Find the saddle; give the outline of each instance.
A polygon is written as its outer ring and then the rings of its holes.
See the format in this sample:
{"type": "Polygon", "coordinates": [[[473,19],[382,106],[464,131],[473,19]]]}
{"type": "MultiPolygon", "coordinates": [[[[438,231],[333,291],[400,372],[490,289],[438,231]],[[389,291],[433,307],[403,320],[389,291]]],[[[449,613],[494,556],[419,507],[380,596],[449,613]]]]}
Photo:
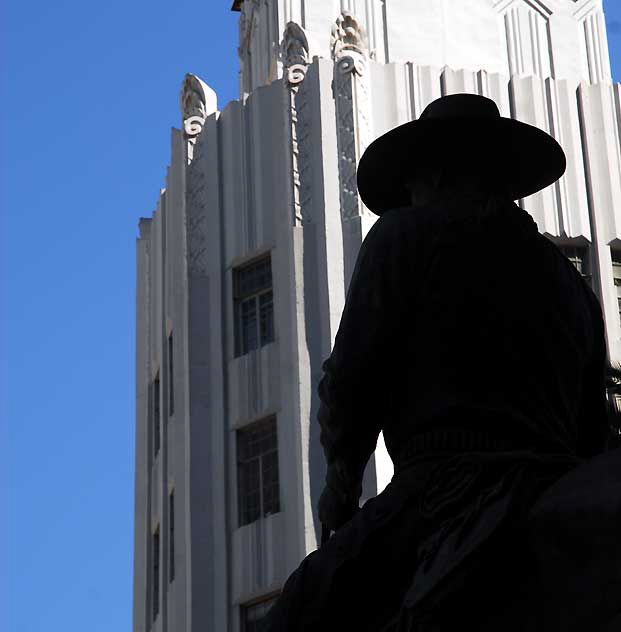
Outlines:
{"type": "Polygon", "coordinates": [[[542,595],[544,629],[553,631],[612,630],[613,620],[621,624],[621,447],[596,457],[571,470],[545,491],[530,510],[526,523],[530,547],[535,556],[542,595]]]}
{"type": "MultiPolygon", "coordinates": [[[[499,624],[503,629],[554,632],[607,632],[620,629],[621,615],[621,449],[616,449],[574,466],[545,483],[545,456],[536,468],[516,466],[495,486],[488,489],[461,514],[445,522],[429,541],[421,543],[421,558],[394,629],[402,630],[436,630],[437,621],[458,612],[463,618],[468,608],[476,611],[481,630],[496,630],[499,624]]],[[[553,459],[547,462],[554,470],[553,459]]]]}

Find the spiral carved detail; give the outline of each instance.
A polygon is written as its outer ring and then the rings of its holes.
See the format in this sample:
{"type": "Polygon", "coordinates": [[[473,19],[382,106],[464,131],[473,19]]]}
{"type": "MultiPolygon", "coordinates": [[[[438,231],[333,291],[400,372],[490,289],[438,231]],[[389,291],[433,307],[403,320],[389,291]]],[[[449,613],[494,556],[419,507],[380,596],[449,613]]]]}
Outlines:
{"type": "Polygon", "coordinates": [[[348,55],[343,57],[338,61],[337,66],[339,73],[344,74],[354,73],[360,76],[364,74],[366,67],[364,58],[358,55],[348,55]]]}
{"type": "Polygon", "coordinates": [[[287,68],[287,82],[292,86],[298,85],[303,82],[306,76],[307,68],[306,64],[295,64],[287,68]]]}
{"type": "Polygon", "coordinates": [[[191,116],[183,121],[185,133],[189,136],[195,136],[199,134],[202,130],[203,126],[205,122],[205,118],[200,116],[194,115],[196,116],[191,116]]]}

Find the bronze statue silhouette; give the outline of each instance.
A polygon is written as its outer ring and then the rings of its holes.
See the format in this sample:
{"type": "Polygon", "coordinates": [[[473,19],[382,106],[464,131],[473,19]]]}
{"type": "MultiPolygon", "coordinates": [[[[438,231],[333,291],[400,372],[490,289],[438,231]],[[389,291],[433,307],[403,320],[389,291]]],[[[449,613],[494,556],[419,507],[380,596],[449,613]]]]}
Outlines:
{"type": "Polygon", "coordinates": [[[605,391],[607,356],[602,310],[591,288],[552,242],[539,233],[531,216],[513,203],[555,182],[565,171],[565,156],[559,144],[543,130],[501,116],[493,100],[460,93],[431,102],[419,119],[396,128],[375,141],[362,156],[358,172],[358,191],[366,206],[380,216],[361,245],[336,339],[319,385],[321,440],[327,463],[326,487],[318,503],[325,534],[321,547],[306,557],[289,579],[261,628],[267,632],[351,630],[414,632],[453,630],[605,630],[621,610],[621,479],[619,450],[605,454],[608,425],[605,391]],[[396,471],[384,492],[359,507],[363,472],[381,430],[396,471]],[[603,539],[597,553],[592,542],[603,539]]]}

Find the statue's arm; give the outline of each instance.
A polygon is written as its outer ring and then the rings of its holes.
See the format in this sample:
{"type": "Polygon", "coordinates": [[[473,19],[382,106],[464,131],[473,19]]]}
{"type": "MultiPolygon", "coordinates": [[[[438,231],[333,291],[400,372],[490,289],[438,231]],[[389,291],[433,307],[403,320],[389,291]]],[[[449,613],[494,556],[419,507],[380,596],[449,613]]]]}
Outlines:
{"type": "Polygon", "coordinates": [[[407,271],[411,266],[411,253],[406,253],[405,240],[398,215],[389,212],[378,220],[369,232],[361,247],[351,281],[332,353],[323,365],[324,374],[318,389],[321,402],[318,417],[321,428],[320,439],[328,466],[326,484],[350,501],[358,501],[362,491],[362,480],[365,467],[376,446],[383,423],[382,409],[385,405],[385,380],[389,379],[392,355],[401,353],[398,347],[398,329],[404,325],[402,315],[404,307],[404,277],[409,286],[413,282],[407,271]]]}

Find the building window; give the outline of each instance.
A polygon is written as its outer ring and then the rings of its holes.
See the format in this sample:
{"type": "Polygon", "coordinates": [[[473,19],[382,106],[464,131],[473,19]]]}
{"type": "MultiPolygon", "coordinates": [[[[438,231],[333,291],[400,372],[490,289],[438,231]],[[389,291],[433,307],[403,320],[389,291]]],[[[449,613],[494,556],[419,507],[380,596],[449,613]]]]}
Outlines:
{"type": "Polygon", "coordinates": [[[256,632],[259,628],[259,623],[269,611],[278,598],[278,594],[274,596],[253,604],[245,605],[241,606],[241,632],[256,632]]]}
{"type": "Polygon", "coordinates": [[[159,612],[159,596],[160,592],[159,579],[159,565],[160,543],[160,538],[159,525],[153,534],[152,545],[152,590],[153,620],[154,622],[159,612]]]}
{"type": "Polygon", "coordinates": [[[277,434],[276,417],[271,417],[237,431],[237,459],[239,527],[279,511],[279,488],[277,434]]]}
{"type": "Polygon", "coordinates": [[[271,261],[269,256],[239,268],[233,270],[235,326],[235,355],[240,356],[269,343],[274,340],[273,294],[272,288],[271,261]]]}
{"type": "Polygon", "coordinates": [[[612,256],[613,274],[617,297],[619,314],[621,319],[621,250],[612,250],[611,253],[612,256]]]}
{"type": "Polygon", "coordinates": [[[173,582],[175,575],[175,543],[174,534],[175,522],[174,499],[174,490],[172,490],[169,496],[169,582],[173,582]]]}
{"type": "Polygon", "coordinates": [[[152,393],[153,399],[152,403],[153,419],[152,425],[153,431],[153,452],[155,458],[160,450],[161,432],[160,396],[160,381],[159,370],[153,382],[152,393]]]}
{"type": "Polygon", "coordinates": [[[168,391],[169,411],[169,416],[172,416],[174,412],[174,383],[173,360],[173,336],[172,331],[168,339],[168,383],[169,387],[168,391]]]}
{"type": "Polygon", "coordinates": [[[559,246],[561,251],[580,273],[585,281],[591,286],[592,278],[590,267],[587,248],[576,246],[559,246]]]}

